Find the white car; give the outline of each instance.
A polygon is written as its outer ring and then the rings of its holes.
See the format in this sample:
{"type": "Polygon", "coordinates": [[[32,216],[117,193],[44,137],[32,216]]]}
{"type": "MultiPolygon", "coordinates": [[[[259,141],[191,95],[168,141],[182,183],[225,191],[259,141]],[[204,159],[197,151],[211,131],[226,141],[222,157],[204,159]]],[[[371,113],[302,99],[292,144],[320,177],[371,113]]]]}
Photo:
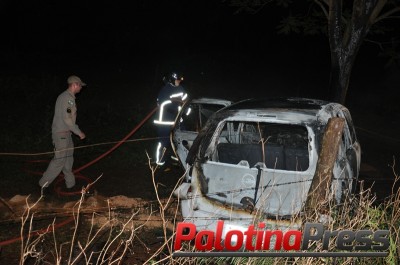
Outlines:
{"type": "MultiPolygon", "coordinates": [[[[189,152],[178,153],[182,162],[188,167],[186,179],[174,193],[180,200],[181,211],[185,222],[193,222],[198,230],[216,230],[217,220],[224,220],[224,232],[232,228],[246,230],[256,217],[266,222],[269,228],[286,228],[294,224],[289,223],[290,218],[302,212],[316,168],[322,139],[328,120],[332,117],[341,117],[345,119],[345,126],[334,168],[331,190],[336,201],[340,203],[347,193],[354,192],[360,167],[361,151],[349,111],[343,105],[318,100],[299,98],[287,98],[283,99],[248,99],[230,105],[213,114],[199,133],[195,130],[183,137],[178,134],[183,131],[175,128],[172,137],[176,150],[182,149],[183,141],[187,140],[189,152]]],[[[177,120],[176,128],[181,127],[185,120],[177,120]]]]}

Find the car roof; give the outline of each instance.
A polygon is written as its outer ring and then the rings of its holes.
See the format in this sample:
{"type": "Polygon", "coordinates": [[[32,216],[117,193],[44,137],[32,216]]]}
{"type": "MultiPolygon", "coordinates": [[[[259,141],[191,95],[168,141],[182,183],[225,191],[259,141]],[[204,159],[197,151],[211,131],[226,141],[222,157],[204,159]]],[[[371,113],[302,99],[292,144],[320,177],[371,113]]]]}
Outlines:
{"type": "MultiPolygon", "coordinates": [[[[327,123],[329,119],[339,109],[347,109],[340,104],[316,99],[298,98],[263,98],[257,99],[253,98],[236,102],[229,106],[223,108],[214,113],[208,120],[205,126],[201,131],[193,143],[192,147],[188,154],[187,161],[190,164],[194,163],[197,153],[192,150],[197,150],[199,145],[204,141],[209,142],[215,131],[218,125],[223,120],[257,121],[261,120],[266,121],[279,121],[291,124],[302,124],[317,128],[316,132],[321,133],[324,131],[319,128],[327,123]]],[[[206,152],[205,148],[202,152],[206,152]]]]}
{"type": "Polygon", "coordinates": [[[215,104],[220,105],[227,106],[231,104],[232,104],[232,102],[228,100],[216,98],[209,98],[204,97],[200,98],[196,98],[191,100],[192,103],[209,104],[215,104]]]}
{"type": "Polygon", "coordinates": [[[229,115],[239,116],[255,114],[261,117],[266,114],[281,113],[282,116],[285,113],[299,115],[304,115],[303,119],[321,119],[327,121],[335,111],[333,110],[343,109],[347,109],[339,103],[330,102],[322,100],[316,99],[302,98],[290,97],[288,98],[252,98],[239,101],[216,112],[224,116],[229,115]]]}
{"type": "Polygon", "coordinates": [[[235,103],[225,108],[225,110],[259,109],[259,110],[266,109],[294,109],[313,110],[317,111],[332,103],[326,101],[314,99],[300,98],[253,98],[251,99],[246,99],[235,103]]]}

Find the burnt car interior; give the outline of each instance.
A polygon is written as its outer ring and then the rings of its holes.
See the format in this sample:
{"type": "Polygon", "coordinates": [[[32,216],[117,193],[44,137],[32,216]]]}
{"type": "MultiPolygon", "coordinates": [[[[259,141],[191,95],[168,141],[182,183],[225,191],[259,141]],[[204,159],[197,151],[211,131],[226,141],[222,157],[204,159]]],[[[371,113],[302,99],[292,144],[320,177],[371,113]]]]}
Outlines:
{"type": "Polygon", "coordinates": [[[217,146],[217,151],[215,156],[215,161],[225,163],[246,165],[246,160],[250,168],[260,164],[266,168],[293,171],[306,171],[309,166],[309,155],[308,132],[305,126],[299,125],[259,122],[243,122],[227,121],[222,129],[217,146]]]}

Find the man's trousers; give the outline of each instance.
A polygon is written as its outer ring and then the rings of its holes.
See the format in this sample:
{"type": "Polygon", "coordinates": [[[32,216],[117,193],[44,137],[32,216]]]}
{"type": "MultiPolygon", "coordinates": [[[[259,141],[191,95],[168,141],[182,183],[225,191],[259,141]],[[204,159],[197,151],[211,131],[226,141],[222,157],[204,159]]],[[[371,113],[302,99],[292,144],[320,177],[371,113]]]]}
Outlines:
{"type": "Polygon", "coordinates": [[[49,164],[47,169],[44,173],[42,177],[39,181],[39,185],[42,187],[48,187],[61,172],[63,172],[66,185],[67,188],[72,188],[75,184],[75,177],[72,171],[73,164],[74,158],[73,160],[74,147],[72,138],[70,132],[66,132],[62,133],[52,133],[53,142],[55,149],[55,155],[49,164]]]}

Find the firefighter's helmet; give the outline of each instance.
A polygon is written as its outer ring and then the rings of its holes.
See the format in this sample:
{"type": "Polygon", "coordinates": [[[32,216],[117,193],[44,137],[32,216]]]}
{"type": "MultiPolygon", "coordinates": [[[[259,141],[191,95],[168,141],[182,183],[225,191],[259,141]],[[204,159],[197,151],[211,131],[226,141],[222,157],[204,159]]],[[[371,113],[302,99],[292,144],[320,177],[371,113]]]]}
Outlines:
{"type": "Polygon", "coordinates": [[[174,85],[176,80],[183,80],[183,75],[181,73],[175,72],[171,72],[169,73],[163,77],[163,80],[165,84],[170,83],[174,85]]]}

